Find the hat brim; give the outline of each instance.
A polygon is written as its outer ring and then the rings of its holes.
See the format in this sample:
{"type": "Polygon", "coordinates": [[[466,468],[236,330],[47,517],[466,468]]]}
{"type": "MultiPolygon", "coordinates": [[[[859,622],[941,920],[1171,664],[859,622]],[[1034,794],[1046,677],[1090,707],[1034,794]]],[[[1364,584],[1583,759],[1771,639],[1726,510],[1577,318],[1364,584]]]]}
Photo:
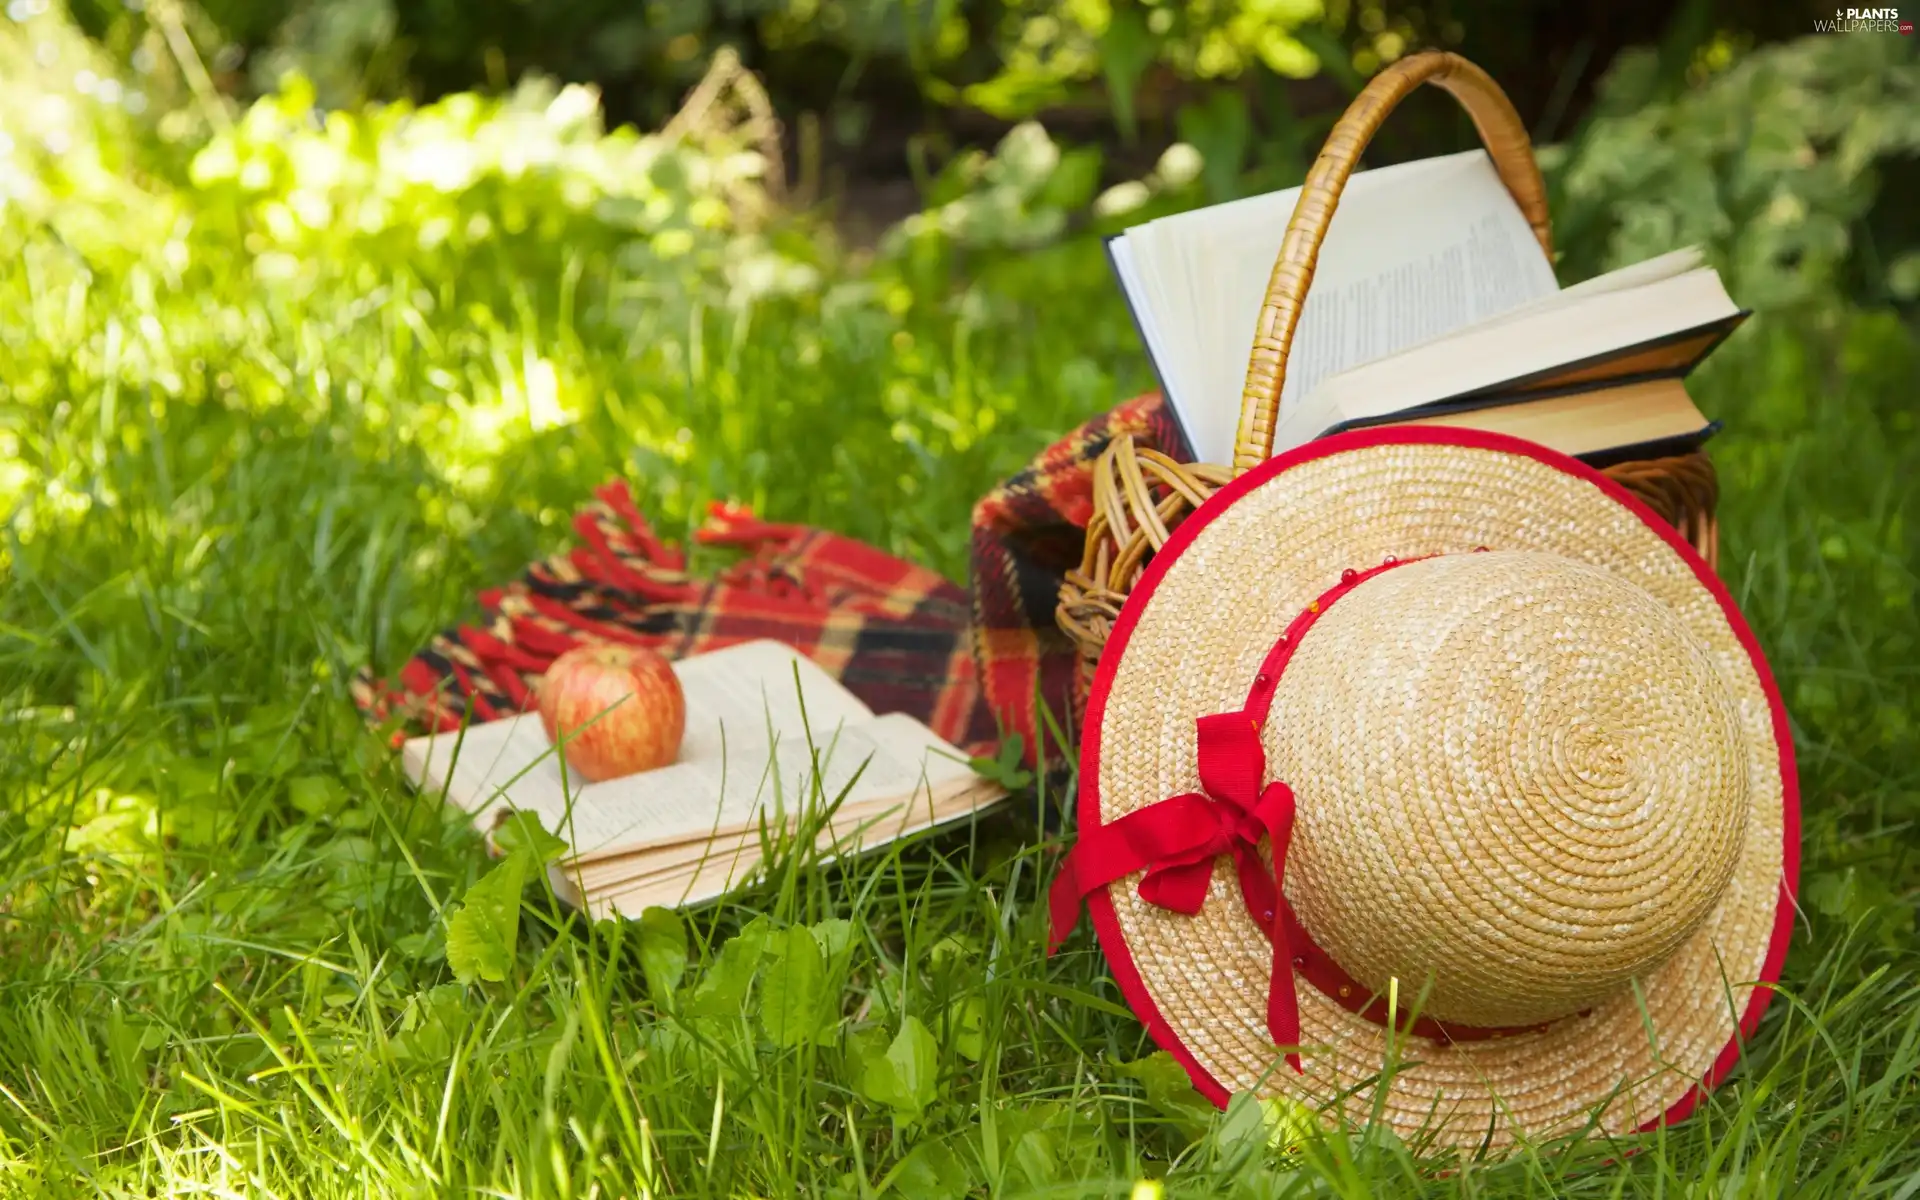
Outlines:
{"type": "Polygon", "coordinates": [[[1731,1070],[1766,1008],[1790,942],[1799,859],[1799,803],[1791,736],[1780,695],[1753,633],[1711,567],[1666,523],[1622,487],[1578,461],[1508,435],[1427,427],[1389,427],[1325,437],[1275,458],[1229,483],[1177,528],[1146,569],[1117,621],[1092,684],[1082,746],[1078,819],[1084,831],[1194,786],[1193,719],[1238,707],[1260,658],[1287,619],[1352,565],[1486,547],[1554,552],[1617,571],[1665,601],[1710,650],[1735,699],[1749,753],[1749,822],[1732,883],[1700,930],[1626,995],[1539,1032],[1453,1045],[1399,1036],[1302,985],[1299,990],[1305,1075],[1283,1066],[1262,1019],[1272,953],[1259,926],[1239,904],[1209,902],[1197,917],[1173,913],[1140,900],[1133,875],[1087,896],[1093,927],[1120,989],[1155,1041],[1186,1068],[1198,1089],[1219,1105],[1243,1089],[1278,1095],[1432,1137],[1434,1145],[1497,1146],[1587,1129],[1618,1135],[1681,1119],[1731,1070]],[[1183,640],[1228,638],[1248,663],[1244,678],[1169,678],[1183,640]],[[1220,549],[1253,538],[1266,548],[1252,577],[1219,578],[1220,549]],[[1395,1066],[1384,1097],[1373,1095],[1390,1058],[1395,1066]]]}

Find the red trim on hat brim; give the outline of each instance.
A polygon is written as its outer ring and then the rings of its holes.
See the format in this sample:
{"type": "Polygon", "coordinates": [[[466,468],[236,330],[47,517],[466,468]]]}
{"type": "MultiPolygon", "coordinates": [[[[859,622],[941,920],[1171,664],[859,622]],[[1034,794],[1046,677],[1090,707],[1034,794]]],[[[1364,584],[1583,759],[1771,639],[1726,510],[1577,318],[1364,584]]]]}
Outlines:
{"type": "MultiPolygon", "coordinates": [[[[1105,706],[1123,650],[1160,580],[1202,530],[1243,495],[1292,467],[1347,451],[1390,444],[1450,445],[1520,455],[1586,480],[1639,517],[1678,554],[1716,601],[1750,660],[1769,704],[1781,769],[1783,855],[1780,898],[1764,964],[1733,1036],[1700,1082],[1639,1132],[1683,1120],[1693,1112],[1704,1092],[1718,1085],[1737,1063],[1742,1043],[1754,1033],[1771,999],[1791,940],[1800,857],[1800,802],[1792,737],[1781,695],[1755,635],[1715,571],[1680,534],[1625,488],[1582,462],[1523,439],[1487,431],[1387,425],[1330,436],[1280,454],[1226,484],[1175,529],[1147,567],[1120,613],[1098,666],[1088,701],[1082,744],[1078,820],[1083,829],[1101,824],[1098,763],[1105,706]]],[[[1116,983],[1156,1044],[1185,1068],[1198,1091],[1224,1109],[1231,1093],[1200,1064],[1155,1007],[1123,936],[1107,888],[1086,897],[1091,920],[1116,983]]]]}

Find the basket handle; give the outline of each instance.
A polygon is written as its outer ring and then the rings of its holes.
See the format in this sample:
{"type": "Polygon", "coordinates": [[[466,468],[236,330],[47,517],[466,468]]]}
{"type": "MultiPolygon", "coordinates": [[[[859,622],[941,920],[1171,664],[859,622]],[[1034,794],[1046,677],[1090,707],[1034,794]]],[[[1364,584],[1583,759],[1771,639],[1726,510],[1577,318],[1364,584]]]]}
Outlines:
{"type": "Polygon", "coordinates": [[[1322,244],[1340,196],[1363,150],[1391,111],[1420,84],[1430,82],[1446,90],[1466,109],[1501,179],[1518,204],[1544,252],[1551,258],[1552,249],[1545,189],[1526,129],[1504,92],[1482,69],[1451,52],[1430,51],[1408,56],[1372,78],[1336,124],[1306,178],[1283,240],[1258,322],[1244,388],[1233,461],[1234,475],[1240,475],[1270,457],[1288,355],[1322,244]]]}

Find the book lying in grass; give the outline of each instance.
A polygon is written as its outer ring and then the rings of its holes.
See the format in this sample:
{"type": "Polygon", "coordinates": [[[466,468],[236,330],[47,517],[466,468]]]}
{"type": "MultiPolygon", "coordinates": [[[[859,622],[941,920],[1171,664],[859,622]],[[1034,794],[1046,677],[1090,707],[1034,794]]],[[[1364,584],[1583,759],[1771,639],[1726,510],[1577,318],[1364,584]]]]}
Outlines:
{"type": "Polygon", "coordinates": [[[677,761],[660,769],[591,784],[570,773],[533,713],[412,739],[403,748],[404,767],[417,785],[470,813],[479,827],[489,831],[511,810],[530,812],[569,846],[549,875],[560,898],[595,916],[636,916],[649,905],[680,906],[708,901],[750,880],[771,848],[810,849],[823,859],[877,848],[902,837],[968,816],[1004,797],[1004,789],[976,772],[964,755],[912,716],[875,713],[817,665],[779,641],[754,641],[673,663],[686,697],[686,729],[677,761]]]}
{"type": "MultiPolygon", "coordinates": [[[[1327,233],[1290,350],[1275,431],[1275,454],[1342,429],[1389,423],[1436,423],[1511,432],[1594,463],[1695,448],[1718,429],[1693,404],[1680,381],[1747,316],[1695,250],[1676,251],[1562,290],[1519,208],[1482,150],[1358,172],[1348,182],[1327,233]]],[[[1197,461],[1230,463],[1255,326],[1298,188],[1164,217],[1129,229],[1108,241],[1109,255],[1172,410],[1197,461]]]]}

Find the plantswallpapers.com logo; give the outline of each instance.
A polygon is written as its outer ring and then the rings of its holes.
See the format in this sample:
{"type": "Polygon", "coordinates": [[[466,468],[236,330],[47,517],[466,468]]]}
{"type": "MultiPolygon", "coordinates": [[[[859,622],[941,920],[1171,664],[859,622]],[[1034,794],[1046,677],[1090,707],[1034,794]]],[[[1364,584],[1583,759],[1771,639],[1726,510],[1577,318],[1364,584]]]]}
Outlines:
{"type": "Polygon", "coordinates": [[[1910,36],[1915,28],[1912,21],[1903,18],[1898,8],[1846,8],[1837,10],[1833,19],[1815,19],[1816,32],[1856,33],[1861,32],[1896,33],[1910,36]]]}

